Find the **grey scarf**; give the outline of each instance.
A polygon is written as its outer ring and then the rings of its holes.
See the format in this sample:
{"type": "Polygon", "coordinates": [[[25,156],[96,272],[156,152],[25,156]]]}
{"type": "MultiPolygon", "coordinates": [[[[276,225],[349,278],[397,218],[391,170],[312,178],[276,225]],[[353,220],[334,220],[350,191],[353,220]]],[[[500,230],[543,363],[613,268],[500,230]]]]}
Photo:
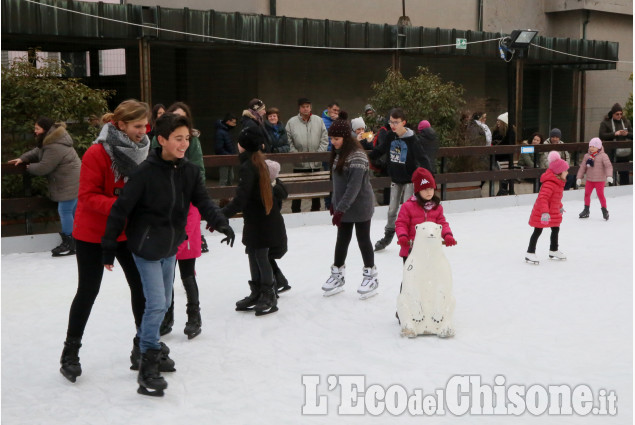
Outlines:
{"type": "Polygon", "coordinates": [[[116,182],[122,177],[126,182],[131,172],[142,162],[147,158],[150,145],[149,139],[145,136],[138,144],[129,139],[125,133],[119,130],[111,123],[107,123],[103,127],[98,137],[94,143],[101,143],[108,154],[112,162],[112,168],[116,182]]]}

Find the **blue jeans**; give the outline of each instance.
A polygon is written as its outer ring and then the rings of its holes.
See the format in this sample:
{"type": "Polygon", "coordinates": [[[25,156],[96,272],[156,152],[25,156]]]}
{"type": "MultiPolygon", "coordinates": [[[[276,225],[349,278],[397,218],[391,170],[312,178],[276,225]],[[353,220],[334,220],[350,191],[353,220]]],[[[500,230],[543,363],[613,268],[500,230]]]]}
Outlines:
{"type": "Polygon", "coordinates": [[[71,200],[58,202],[58,212],[60,219],[62,229],[62,233],[66,235],[71,235],[73,230],[73,225],[75,212],[78,200],[76,199],[71,200]]]}
{"type": "Polygon", "coordinates": [[[147,260],[132,253],[133,257],[140,275],[142,283],[144,295],[146,300],[144,312],[139,333],[141,353],[145,353],[148,349],[160,349],[159,339],[160,337],[160,327],[166,312],[171,305],[173,285],[175,272],[176,256],[173,256],[154,261],[147,260]]]}

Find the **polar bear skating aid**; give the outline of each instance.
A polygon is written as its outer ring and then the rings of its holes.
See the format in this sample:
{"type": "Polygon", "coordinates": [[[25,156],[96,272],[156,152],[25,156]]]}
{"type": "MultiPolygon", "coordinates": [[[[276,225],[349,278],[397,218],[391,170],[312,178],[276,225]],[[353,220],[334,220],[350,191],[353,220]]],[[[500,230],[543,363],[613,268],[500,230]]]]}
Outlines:
{"type": "Polygon", "coordinates": [[[397,310],[401,324],[401,336],[416,337],[417,335],[434,334],[442,338],[454,336],[453,319],[455,304],[455,299],[452,292],[452,278],[451,269],[443,250],[441,232],[443,227],[431,221],[416,225],[416,235],[412,250],[404,265],[402,289],[397,300],[397,310]]]}

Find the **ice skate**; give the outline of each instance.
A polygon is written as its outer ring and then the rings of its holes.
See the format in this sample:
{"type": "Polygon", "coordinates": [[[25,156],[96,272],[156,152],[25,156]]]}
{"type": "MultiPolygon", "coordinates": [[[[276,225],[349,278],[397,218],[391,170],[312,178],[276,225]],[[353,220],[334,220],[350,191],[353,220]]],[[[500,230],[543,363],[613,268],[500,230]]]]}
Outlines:
{"type": "Polygon", "coordinates": [[[579,214],[579,218],[589,218],[590,214],[589,206],[585,205],[583,211],[579,214]]]}
{"type": "Polygon", "coordinates": [[[64,343],[64,347],[60,361],[61,366],[60,371],[63,376],[71,382],[75,384],[77,376],[81,376],[82,372],[81,365],[79,361],[78,353],[81,346],[81,338],[68,338],[64,343]]]}
{"type": "MultiPolygon", "coordinates": [[[[168,346],[162,342],[160,342],[161,348],[161,354],[159,360],[159,372],[176,372],[175,363],[169,356],[170,350],[168,346]]],[[[130,359],[131,363],[130,370],[139,370],[139,364],[141,355],[139,345],[139,337],[135,337],[133,340],[133,348],[131,352],[130,359]]]]}
{"type": "Polygon", "coordinates": [[[525,260],[526,262],[531,264],[538,265],[539,263],[539,261],[535,253],[526,253],[525,256],[525,260]]]}
{"type": "Polygon", "coordinates": [[[281,270],[278,269],[278,270],[274,272],[275,283],[277,287],[277,293],[281,293],[291,289],[291,287],[288,282],[287,278],[284,275],[281,270]]]}
{"type": "Polygon", "coordinates": [[[374,251],[380,251],[385,249],[391,242],[393,238],[395,233],[394,229],[392,230],[386,230],[385,233],[384,237],[378,241],[376,243],[374,247],[374,251]]]}
{"type": "Polygon", "coordinates": [[[249,281],[250,293],[248,296],[236,302],[236,311],[249,311],[253,310],[257,303],[260,296],[261,288],[260,282],[249,281]]]}
{"type": "Polygon", "coordinates": [[[193,339],[201,333],[201,329],[202,321],[200,312],[199,293],[197,283],[194,276],[189,276],[182,280],[186,292],[187,302],[187,308],[186,310],[188,319],[185,325],[184,332],[188,337],[188,339],[193,339]]]}
{"type": "Polygon", "coordinates": [[[71,235],[66,235],[60,232],[60,236],[62,237],[62,243],[58,246],[51,250],[53,258],[54,257],[71,255],[75,255],[75,241],[71,235]]]}
{"type": "Polygon", "coordinates": [[[378,282],[377,275],[377,271],[375,266],[371,267],[364,267],[363,272],[363,279],[361,284],[357,291],[360,295],[360,299],[364,300],[373,296],[377,294],[378,282]]]}
{"type": "Polygon", "coordinates": [[[558,250],[556,251],[549,251],[549,259],[554,260],[566,260],[567,258],[565,254],[558,250]]]}
{"type": "Polygon", "coordinates": [[[334,295],[340,293],[345,289],[343,287],[345,283],[345,265],[343,265],[339,268],[333,265],[331,267],[331,276],[327,280],[322,286],[323,294],[326,297],[334,295]]]}
{"type": "Polygon", "coordinates": [[[172,301],[170,306],[168,309],[160,326],[160,337],[170,333],[174,324],[174,294],[172,294],[172,301]]]}
{"type": "Polygon", "coordinates": [[[261,286],[261,293],[257,303],[255,307],[254,306],[256,316],[260,316],[269,314],[278,311],[277,302],[277,295],[274,287],[274,283],[272,282],[269,284],[261,286]]]}
{"type": "Polygon", "coordinates": [[[602,213],[604,220],[608,221],[609,219],[609,213],[607,209],[605,208],[601,208],[602,213]]]}
{"type": "Polygon", "coordinates": [[[141,357],[139,369],[138,380],[139,387],[137,391],[139,394],[151,396],[163,396],[164,394],[163,390],[167,388],[168,384],[160,374],[159,369],[159,361],[161,354],[161,350],[152,349],[141,355],[141,357]]]}

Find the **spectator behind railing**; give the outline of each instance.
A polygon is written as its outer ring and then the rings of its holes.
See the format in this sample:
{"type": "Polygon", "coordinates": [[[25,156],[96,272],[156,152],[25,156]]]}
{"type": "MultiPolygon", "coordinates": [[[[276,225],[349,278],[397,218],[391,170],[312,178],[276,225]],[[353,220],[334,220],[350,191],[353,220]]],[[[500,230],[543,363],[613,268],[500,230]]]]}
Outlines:
{"type": "MultiPolygon", "coordinates": [[[[553,128],[550,132],[550,137],[545,140],[543,144],[564,144],[564,141],[561,140],[562,134],[559,128],[553,128]]],[[[564,190],[568,190],[571,188],[575,188],[575,176],[572,174],[568,174],[566,178],[566,182],[564,190]]],[[[548,159],[549,152],[543,152],[541,160],[541,168],[548,168],[550,163],[548,159]]],[[[571,166],[571,154],[567,151],[559,151],[560,158],[566,161],[569,166],[571,166]]]]}
{"type": "Polygon", "coordinates": [[[23,154],[19,158],[8,161],[9,164],[17,165],[25,162],[27,171],[31,174],[38,176],[46,176],[49,184],[49,198],[58,203],[58,211],[62,228],[60,234],[62,240],[61,244],[52,250],[52,256],[62,256],[75,254],[75,242],[71,235],[73,230],[74,219],[78,196],[81,162],[73,146],[73,140],[66,130],[66,125],[62,123],[56,123],[48,117],[40,117],[34,125],[34,131],[37,143],[37,147],[23,154]]]}
{"type": "MultiPolygon", "coordinates": [[[[623,109],[619,103],[615,103],[600,126],[599,133],[599,138],[603,141],[614,141],[633,140],[632,126],[628,119],[624,118],[623,109]]],[[[632,149],[628,148],[615,149],[616,163],[633,161],[632,149]]],[[[630,184],[630,171],[626,170],[618,172],[619,180],[620,185],[630,184]]]]}
{"type": "Polygon", "coordinates": [[[280,112],[278,108],[273,107],[266,110],[265,128],[269,136],[270,146],[270,153],[286,153],[290,151],[289,142],[284,124],[280,120],[280,112]]]}

